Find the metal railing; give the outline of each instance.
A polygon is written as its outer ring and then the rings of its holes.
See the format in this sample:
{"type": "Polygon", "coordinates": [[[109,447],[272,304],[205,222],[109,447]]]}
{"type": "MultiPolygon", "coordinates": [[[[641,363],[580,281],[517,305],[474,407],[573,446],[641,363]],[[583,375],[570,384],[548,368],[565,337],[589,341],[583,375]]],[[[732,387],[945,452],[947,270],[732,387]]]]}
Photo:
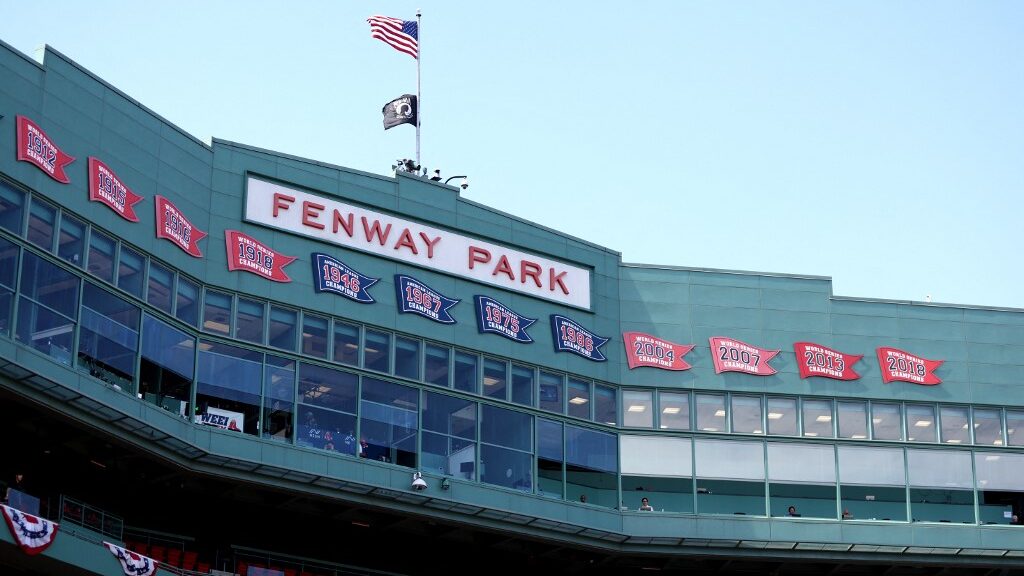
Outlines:
{"type": "Polygon", "coordinates": [[[71,498],[65,495],[60,495],[60,522],[77,525],[109,537],[117,541],[122,541],[124,526],[123,519],[102,509],[71,498]]]}

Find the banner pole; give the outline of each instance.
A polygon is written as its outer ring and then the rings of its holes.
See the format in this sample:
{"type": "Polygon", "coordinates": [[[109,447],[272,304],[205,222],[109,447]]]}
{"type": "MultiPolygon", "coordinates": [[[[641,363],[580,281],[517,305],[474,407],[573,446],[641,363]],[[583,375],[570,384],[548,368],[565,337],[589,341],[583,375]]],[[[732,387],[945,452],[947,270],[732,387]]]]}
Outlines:
{"type": "Polygon", "coordinates": [[[422,105],[420,75],[420,65],[422,54],[422,44],[421,11],[418,9],[416,14],[417,18],[417,100],[416,123],[416,161],[417,167],[420,166],[420,135],[421,127],[422,105]]]}

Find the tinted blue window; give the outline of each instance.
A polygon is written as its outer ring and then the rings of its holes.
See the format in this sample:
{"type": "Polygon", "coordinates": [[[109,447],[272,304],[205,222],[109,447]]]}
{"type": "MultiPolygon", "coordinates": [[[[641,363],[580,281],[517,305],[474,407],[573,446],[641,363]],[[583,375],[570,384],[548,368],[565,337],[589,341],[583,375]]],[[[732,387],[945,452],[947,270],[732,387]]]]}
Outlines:
{"type": "Polygon", "coordinates": [[[334,361],[340,363],[358,367],[359,359],[359,327],[336,320],[334,324],[334,361]]]}
{"type": "Polygon", "coordinates": [[[127,389],[134,381],[136,352],[138,348],[138,337],[140,310],[122,299],[87,282],[84,288],[78,349],[79,365],[87,369],[92,376],[127,389]]]}
{"type": "Polygon", "coordinates": [[[148,315],[144,315],[142,322],[142,355],[139,372],[139,393],[143,395],[144,400],[187,418],[190,414],[188,407],[190,403],[195,356],[195,338],[148,315]]]}
{"type": "Polygon", "coordinates": [[[305,363],[300,363],[299,370],[299,395],[300,402],[355,414],[357,407],[357,401],[358,379],[356,375],[342,371],[305,363]]]}
{"type": "Polygon", "coordinates": [[[69,272],[27,251],[22,262],[21,294],[58,312],[73,319],[77,318],[79,279],[69,272]]]}
{"type": "Polygon", "coordinates": [[[454,388],[465,392],[478,393],[478,356],[471,354],[457,351],[455,355],[454,364],[454,388]]]}
{"type": "Polygon", "coordinates": [[[511,398],[512,402],[523,405],[529,406],[533,406],[534,388],[534,369],[523,366],[513,365],[511,372],[511,398]]]}
{"type": "Polygon", "coordinates": [[[450,349],[446,347],[429,344],[425,346],[425,381],[438,386],[449,387],[449,370],[450,349]]]}
{"type": "Polygon", "coordinates": [[[395,346],[395,375],[415,380],[420,380],[420,341],[401,337],[396,337],[395,346]]]}
{"type": "Polygon", "coordinates": [[[533,419],[531,415],[507,409],[484,404],[481,410],[481,442],[532,452],[532,441],[533,419]]]}
{"type": "Polygon", "coordinates": [[[416,467],[416,444],[418,412],[418,393],[417,389],[372,378],[364,377],[362,381],[360,411],[361,418],[360,431],[363,457],[410,467],[416,467]]]}
{"type": "Polygon", "coordinates": [[[279,357],[267,354],[264,371],[264,396],[263,435],[274,440],[290,441],[292,436],[294,405],[296,386],[296,369],[294,360],[279,357]]]}
{"type": "Polygon", "coordinates": [[[571,464],[590,469],[614,473],[617,469],[617,437],[612,434],[571,426],[566,426],[566,461],[571,464]]]}
{"type": "Polygon", "coordinates": [[[388,372],[390,369],[390,334],[367,329],[365,333],[364,356],[364,368],[381,372],[388,372]]]}
{"type": "Polygon", "coordinates": [[[259,415],[261,384],[263,366],[261,353],[210,341],[203,340],[200,344],[198,363],[198,376],[197,399],[201,414],[216,414],[208,408],[214,408],[220,411],[244,416],[244,426],[241,426],[246,433],[256,434],[259,415]]]}
{"type": "Polygon", "coordinates": [[[37,198],[33,198],[31,203],[27,237],[29,241],[47,251],[53,251],[54,230],[56,217],[56,209],[47,203],[42,201],[37,198]]]}
{"type": "Polygon", "coordinates": [[[1,227],[17,235],[21,234],[25,200],[25,194],[21,191],[16,189],[5,182],[0,181],[0,227],[1,227]]]}

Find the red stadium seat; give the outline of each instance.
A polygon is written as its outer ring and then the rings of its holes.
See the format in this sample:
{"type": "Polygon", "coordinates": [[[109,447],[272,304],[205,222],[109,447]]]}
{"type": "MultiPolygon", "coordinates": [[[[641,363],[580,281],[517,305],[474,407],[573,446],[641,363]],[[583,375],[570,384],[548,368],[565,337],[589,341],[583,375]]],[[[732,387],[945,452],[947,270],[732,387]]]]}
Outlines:
{"type": "Polygon", "coordinates": [[[296,569],[292,568],[285,568],[283,571],[285,575],[286,576],[296,576],[297,573],[296,569]]]}
{"type": "Polygon", "coordinates": [[[183,563],[181,567],[187,570],[194,570],[196,565],[197,556],[198,556],[197,552],[190,550],[186,550],[184,553],[184,559],[183,563]]]}
{"type": "Polygon", "coordinates": [[[149,557],[159,562],[166,562],[166,548],[163,546],[153,544],[150,548],[150,552],[149,557]]]}
{"type": "Polygon", "coordinates": [[[181,567],[181,561],[182,551],[176,547],[174,548],[169,548],[167,551],[167,556],[166,563],[176,567],[181,567]]]}
{"type": "Polygon", "coordinates": [[[237,562],[236,571],[239,575],[246,576],[247,573],[248,563],[239,559],[237,562]]]}
{"type": "Polygon", "coordinates": [[[196,571],[203,574],[208,574],[210,571],[210,564],[207,562],[199,561],[197,565],[196,571]]]}

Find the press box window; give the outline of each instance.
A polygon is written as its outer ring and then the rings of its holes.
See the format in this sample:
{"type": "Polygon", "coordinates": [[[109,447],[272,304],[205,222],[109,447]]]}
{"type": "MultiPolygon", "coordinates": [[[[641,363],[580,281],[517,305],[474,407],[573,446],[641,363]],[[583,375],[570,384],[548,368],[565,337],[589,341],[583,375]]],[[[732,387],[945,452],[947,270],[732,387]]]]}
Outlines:
{"type": "Polygon", "coordinates": [[[204,297],[203,330],[209,332],[229,336],[231,331],[231,296],[227,294],[216,292],[211,290],[207,290],[204,297]]]}
{"type": "Polygon", "coordinates": [[[30,209],[28,232],[27,237],[29,241],[47,251],[53,251],[54,231],[57,211],[54,207],[42,201],[37,198],[33,197],[31,202],[30,209]]]}

